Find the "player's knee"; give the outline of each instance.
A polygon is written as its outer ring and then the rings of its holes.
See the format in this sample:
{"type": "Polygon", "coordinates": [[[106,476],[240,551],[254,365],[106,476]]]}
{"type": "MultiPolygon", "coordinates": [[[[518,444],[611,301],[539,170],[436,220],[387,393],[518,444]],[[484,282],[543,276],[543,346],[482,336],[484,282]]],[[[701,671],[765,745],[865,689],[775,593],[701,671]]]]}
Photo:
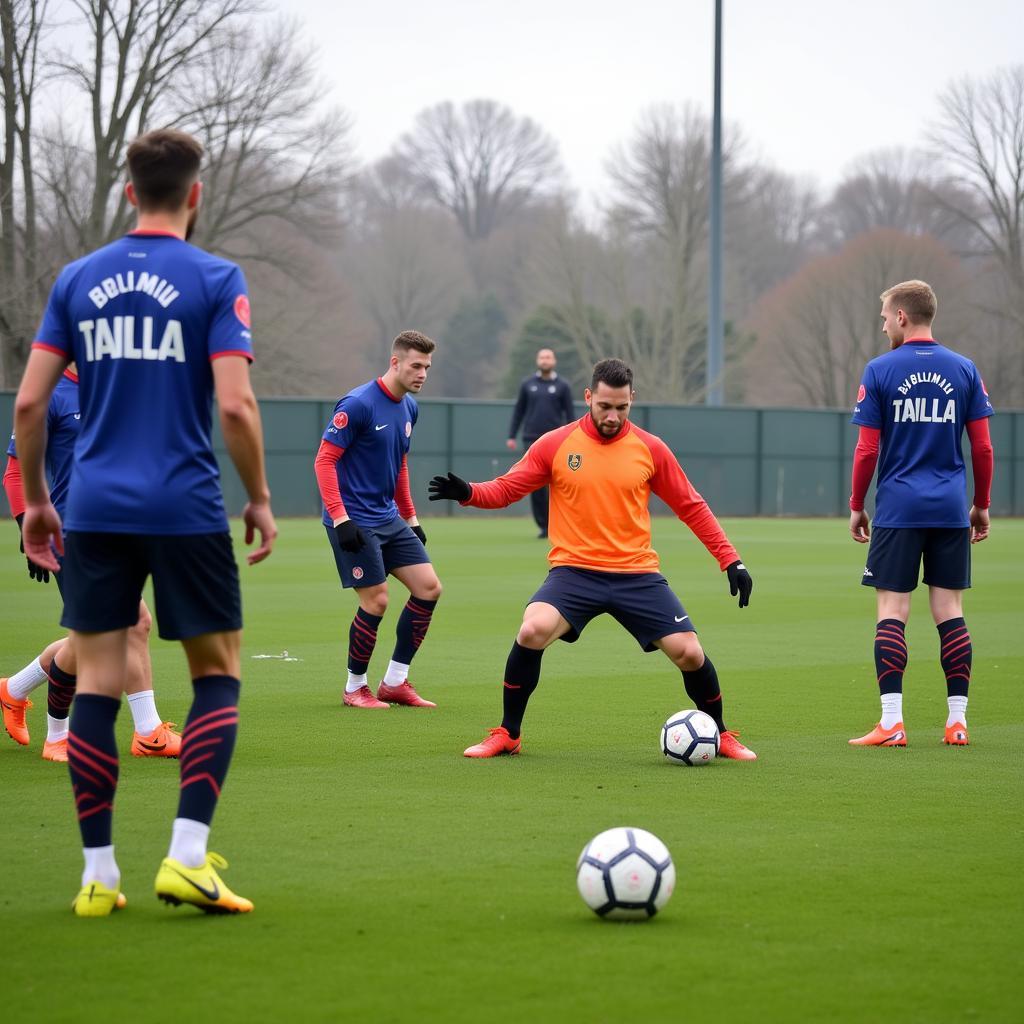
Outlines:
{"type": "Polygon", "coordinates": [[[701,645],[695,633],[680,634],[676,647],[672,652],[672,661],[683,671],[697,671],[706,659],[701,645]]]}
{"type": "Polygon", "coordinates": [[[141,642],[147,645],[152,628],[153,620],[151,614],[144,605],[140,609],[139,617],[135,625],[131,628],[130,633],[131,639],[137,642],[141,642]]]}
{"type": "Polygon", "coordinates": [[[388,606],[388,595],[386,591],[379,592],[360,595],[360,605],[368,614],[379,617],[384,615],[388,606]]]}
{"type": "Polygon", "coordinates": [[[439,579],[435,577],[432,582],[425,587],[421,597],[426,600],[435,601],[439,600],[442,592],[442,586],[439,579]]]}
{"type": "Polygon", "coordinates": [[[532,649],[543,649],[549,643],[551,631],[545,624],[535,619],[526,619],[521,626],[517,638],[517,642],[520,646],[532,649]]]}

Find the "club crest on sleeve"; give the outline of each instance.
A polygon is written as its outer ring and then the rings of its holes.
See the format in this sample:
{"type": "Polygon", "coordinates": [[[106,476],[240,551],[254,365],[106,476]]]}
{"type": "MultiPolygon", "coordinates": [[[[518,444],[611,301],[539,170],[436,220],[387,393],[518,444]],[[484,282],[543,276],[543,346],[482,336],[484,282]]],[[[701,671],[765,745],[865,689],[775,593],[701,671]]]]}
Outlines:
{"type": "Polygon", "coordinates": [[[866,396],[866,388],[862,383],[859,387],[857,395],[857,403],[863,401],[866,396]]]}
{"type": "Polygon", "coordinates": [[[348,423],[348,414],[344,411],[339,411],[334,416],[332,422],[336,429],[344,429],[348,423]]]}
{"type": "Polygon", "coordinates": [[[412,426],[411,421],[406,421],[404,431],[405,429],[405,435],[407,438],[411,437],[412,430],[412,426]]]}
{"type": "Polygon", "coordinates": [[[251,327],[251,311],[248,296],[243,293],[238,295],[234,302],[234,312],[236,317],[247,330],[251,327]]]}
{"type": "Polygon", "coordinates": [[[567,463],[570,470],[575,472],[580,468],[582,461],[582,455],[577,453],[570,453],[568,456],[567,463]]]}

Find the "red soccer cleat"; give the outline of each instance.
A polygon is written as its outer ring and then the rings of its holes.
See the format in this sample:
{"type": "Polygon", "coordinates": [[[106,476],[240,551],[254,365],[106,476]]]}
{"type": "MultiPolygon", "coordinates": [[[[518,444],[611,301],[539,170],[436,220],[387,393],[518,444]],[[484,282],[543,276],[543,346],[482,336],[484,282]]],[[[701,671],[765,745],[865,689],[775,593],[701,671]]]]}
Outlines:
{"type": "Polygon", "coordinates": [[[367,685],[364,685],[354,692],[345,691],[343,695],[343,701],[344,705],[352,707],[375,709],[387,709],[390,705],[375,698],[367,685]]]}
{"type": "Polygon", "coordinates": [[[888,729],[882,727],[880,723],[870,732],[863,736],[849,740],[849,745],[864,746],[891,747],[907,747],[907,736],[903,723],[901,722],[888,729]]]}
{"type": "Polygon", "coordinates": [[[490,730],[487,738],[480,743],[467,748],[464,752],[464,757],[475,758],[490,758],[504,754],[513,755],[519,754],[521,750],[521,738],[512,739],[505,727],[499,727],[490,730]]]}
{"type": "Polygon", "coordinates": [[[957,746],[965,746],[969,745],[969,738],[967,729],[965,723],[956,723],[952,726],[946,726],[943,743],[946,745],[957,746]]]}
{"type": "Polygon", "coordinates": [[[756,760],[758,755],[740,742],[738,738],[739,732],[729,730],[722,733],[720,739],[719,756],[729,759],[742,760],[756,760]]]}
{"type": "Polygon", "coordinates": [[[407,680],[397,686],[391,686],[382,681],[378,687],[377,696],[378,700],[393,704],[411,707],[430,708],[437,707],[436,703],[426,700],[419,696],[411,684],[407,680]]]}
{"type": "Polygon", "coordinates": [[[26,710],[34,705],[27,699],[19,700],[11,696],[8,689],[8,678],[0,678],[0,708],[2,712],[4,727],[10,737],[17,743],[21,745],[29,745],[29,733],[26,722],[25,715],[26,710]]]}

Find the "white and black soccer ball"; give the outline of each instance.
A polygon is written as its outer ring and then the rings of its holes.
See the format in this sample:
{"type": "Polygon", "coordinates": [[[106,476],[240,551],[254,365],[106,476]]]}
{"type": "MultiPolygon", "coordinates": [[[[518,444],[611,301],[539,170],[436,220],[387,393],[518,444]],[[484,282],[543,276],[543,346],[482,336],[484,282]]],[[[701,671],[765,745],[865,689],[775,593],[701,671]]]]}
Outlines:
{"type": "Polygon", "coordinates": [[[597,835],[585,846],[578,859],[576,874],[578,890],[585,903],[600,916],[607,919],[642,920],[654,916],[671,897],[675,884],[675,868],[667,848],[654,834],[638,828],[617,827],[607,830],[597,835]]]}
{"type": "Polygon", "coordinates": [[[670,762],[692,766],[707,764],[714,760],[719,751],[720,745],[719,731],[713,719],[705,713],[697,710],[684,710],[669,717],[661,730],[661,750],[670,762]]]}

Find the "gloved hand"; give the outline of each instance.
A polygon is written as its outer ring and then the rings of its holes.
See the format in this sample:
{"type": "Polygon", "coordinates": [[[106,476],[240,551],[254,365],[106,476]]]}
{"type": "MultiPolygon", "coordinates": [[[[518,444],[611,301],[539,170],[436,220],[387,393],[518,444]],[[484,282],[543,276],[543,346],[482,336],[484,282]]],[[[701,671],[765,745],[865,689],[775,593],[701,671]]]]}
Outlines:
{"type": "Polygon", "coordinates": [[[428,482],[429,501],[443,500],[451,500],[463,502],[469,499],[471,495],[471,489],[469,484],[453,473],[449,471],[447,476],[435,476],[428,482]]]}
{"type": "Polygon", "coordinates": [[[753,584],[752,579],[742,561],[736,561],[727,567],[727,572],[730,588],[731,596],[739,595],[738,607],[742,608],[748,606],[753,584]]]}
{"type": "MultiPolygon", "coordinates": [[[[48,570],[26,557],[29,577],[41,583],[48,583],[50,578],[50,574],[48,570]]],[[[21,538],[21,528],[24,517],[24,512],[15,517],[19,528],[19,551],[24,554],[24,544],[21,538]]]]}
{"type": "Polygon", "coordinates": [[[421,525],[417,524],[417,525],[410,527],[413,532],[425,547],[426,541],[426,535],[424,530],[421,525]]]}
{"type": "Polygon", "coordinates": [[[366,544],[366,539],[360,528],[350,519],[342,522],[334,527],[340,548],[344,551],[350,553],[355,553],[361,550],[366,544]]]}

